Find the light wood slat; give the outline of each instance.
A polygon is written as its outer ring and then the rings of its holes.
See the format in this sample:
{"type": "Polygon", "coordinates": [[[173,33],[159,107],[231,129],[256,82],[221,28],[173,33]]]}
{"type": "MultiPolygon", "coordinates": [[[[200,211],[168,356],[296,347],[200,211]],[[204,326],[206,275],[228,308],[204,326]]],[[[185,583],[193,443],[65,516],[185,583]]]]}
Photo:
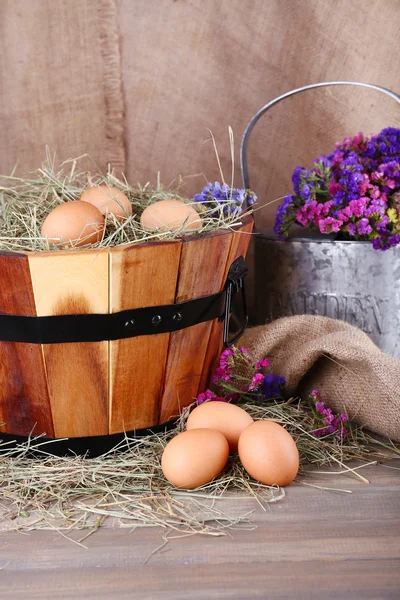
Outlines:
{"type": "MultiPolygon", "coordinates": [[[[160,399],[163,387],[164,377],[170,334],[165,333],[119,340],[110,342],[110,433],[147,427],[158,423],[160,399]]],[[[123,249],[117,249],[110,253],[110,312],[174,303],[181,250],[181,241],[138,245],[123,249]]]]}
{"type": "MultiPolygon", "coordinates": [[[[43,346],[55,435],[57,437],[75,437],[108,434],[108,341],[103,342],[86,342],[59,344],[51,344],[43,346]]],[[[29,260],[36,308],[38,316],[51,315],[102,313],[108,313],[108,252],[91,250],[37,254],[30,255],[29,260]]]]}
{"type": "MultiPolygon", "coordinates": [[[[50,436],[54,435],[42,349],[40,345],[22,343],[0,342],[0,423],[5,423],[0,426],[0,430],[9,433],[28,435],[32,432],[34,436],[44,433],[50,436]]],[[[32,316],[36,314],[27,256],[23,254],[0,253],[0,311],[5,313],[32,316]]]]}
{"type": "MultiPolygon", "coordinates": [[[[214,370],[217,365],[218,359],[223,349],[223,324],[216,320],[213,323],[201,379],[199,385],[198,393],[203,392],[210,383],[210,378],[214,370]]],[[[226,264],[224,275],[224,280],[226,280],[230,266],[239,256],[246,256],[247,251],[254,223],[252,217],[244,217],[243,224],[240,229],[233,234],[230,250],[226,264]]]]}
{"type": "MultiPolygon", "coordinates": [[[[168,356],[164,389],[161,402],[160,423],[164,422],[179,414],[181,408],[190,404],[196,395],[202,373],[211,330],[212,322],[205,322],[171,334],[168,356]]],[[[219,232],[205,237],[193,238],[183,241],[178,284],[176,296],[176,303],[218,292],[223,288],[225,267],[231,243],[232,232],[219,232]]]]}

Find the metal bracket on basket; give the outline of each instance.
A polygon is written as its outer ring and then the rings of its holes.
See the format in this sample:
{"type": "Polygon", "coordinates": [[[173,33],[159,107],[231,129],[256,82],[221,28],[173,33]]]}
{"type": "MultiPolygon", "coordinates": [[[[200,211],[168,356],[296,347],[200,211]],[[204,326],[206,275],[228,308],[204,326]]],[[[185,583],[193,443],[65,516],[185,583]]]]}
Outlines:
{"type": "Polygon", "coordinates": [[[348,81],[333,81],[329,82],[323,82],[312,84],[292,90],[274,99],[262,107],[252,118],[247,125],[242,138],[240,150],[240,162],[244,189],[249,189],[250,187],[247,157],[247,148],[250,135],[256,123],[266,111],[283,100],[289,97],[308,90],[322,87],[342,85],[349,85],[358,86],[366,88],[374,89],[383,93],[394,99],[400,103],[400,96],[394,92],[388,89],[378,85],[360,82],[348,81]]]}
{"type": "Polygon", "coordinates": [[[0,314],[0,341],[21,342],[36,344],[47,344],[108,341],[178,331],[200,323],[217,319],[224,322],[224,345],[231,345],[243,332],[247,324],[247,312],[243,279],[247,272],[242,255],[233,262],[229,270],[226,282],[223,290],[214,294],[185,301],[181,303],[132,309],[110,314],[83,314],[40,316],[32,316],[0,314]],[[240,289],[242,290],[243,308],[245,318],[240,332],[231,340],[227,339],[233,296],[240,289]]]}
{"type": "Polygon", "coordinates": [[[232,345],[241,337],[248,325],[248,317],[244,278],[247,274],[248,270],[245,264],[243,256],[238,258],[232,265],[227,278],[226,289],[225,308],[224,313],[219,320],[224,322],[223,336],[224,346],[228,347],[232,345]],[[232,301],[235,294],[241,290],[243,317],[243,321],[239,330],[232,339],[229,339],[229,332],[230,318],[232,310],[232,301]]]}

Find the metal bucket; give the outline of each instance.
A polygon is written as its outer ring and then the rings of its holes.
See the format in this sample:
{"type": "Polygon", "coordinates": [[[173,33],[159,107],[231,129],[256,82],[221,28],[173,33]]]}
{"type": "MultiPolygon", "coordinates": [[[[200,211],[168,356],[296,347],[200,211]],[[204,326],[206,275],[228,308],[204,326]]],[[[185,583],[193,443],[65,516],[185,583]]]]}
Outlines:
{"type": "MultiPolygon", "coordinates": [[[[400,358],[400,246],[384,252],[374,250],[370,242],[333,240],[330,236],[319,235],[293,238],[282,243],[267,231],[258,231],[256,226],[252,253],[254,262],[250,267],[250,275],[253,285],[251,296],[250,325],[262,324],[280,317],[301,314],[322,315],[346,321],[364,330],[382,350],[400,358]]],[[[337,81],[317,83],[293,90],[274,99],[259,110],[248,123],[242,139],[240,154],[243,188],[250,188],[247,158],[247,148],[251,132],[259,119],[272,107],[290,96],[318,87],[350,85],[378,90],[400,103],[399,95],[383,87],[360,82],[337,81]]]]}
{"type": "Polygon", "coordinates": [[[254,258],[254,306],[251,316],[252,324],[262,324],[281,317],[302,314],[322,315],[345,321],[364,330],[382,350],[400,358],[400,247],[384,252],[376,251],[369,242],[335,241],[328,239],[317,240],[297,238],[283,242],[261,232],[255,237],[254,258]]]}

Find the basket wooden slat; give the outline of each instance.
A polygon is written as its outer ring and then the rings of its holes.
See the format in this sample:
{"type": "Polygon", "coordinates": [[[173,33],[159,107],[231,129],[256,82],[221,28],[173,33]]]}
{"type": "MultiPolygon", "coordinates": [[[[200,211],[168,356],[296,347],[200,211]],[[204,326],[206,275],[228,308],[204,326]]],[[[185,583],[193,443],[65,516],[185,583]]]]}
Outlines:
{"type": "MultiPolygon", "coordinates": [[[[216,366],[220,355],[223,350],[223,324],[216,319],[212,325],[212,329],[210,335],[208,347],[199,386],[198,393],[204,391],[210,383],[210,377],[216,366]]],[[[225,282],[231,265],[239,256],[246,256],[251,234],[253,227],[253,219],[249,217],[244,219],[243,224],[239,231],[234,232],[231,238],[231,242],[230,249],[223,276],[223,281],[225,282]]]]}
{"type": "MultiPolygon", "coordinates": [[[[54,431],[43,356],[41,347],[34,344],[16,343],[0,341],[0,430],[7,433],[18,433],[25,435],[45,432],[50,436],[54,436],[54,431]]],[[[0,254],[0,311],[9,314],[23,314],[29,316],[36,316],[36,311],[27,256],[22,254],[4,252],[0,254]]]]}
{"type": "MultiPolygon", "coordinates": [[[[0,423],[0,431],[17,435],[44,434],[50,437],[82,437],[112,434],[155,426],[178,414],[207,385],[211,369],[222,347],[222,325],[215,319],[176,332],[135,337],[114,341],[47,344],[46,345],[0,342],[0,423]]],[[[187,236],[180,240],[134,244],[114,248],[26,253],[0,252],[0,311],[9,314],[43,316],[72,314],[109,313],[138,308],[177,303],[218,292],[223,289],[230,265],[238,256],[246,254],[253,222],[251,217],[245,219],[239,231],[223,230],[201,235],[187,236]]]]}
{"type": "MultiPolygon", "coordinates": [[[[149,427],[157,423],[159,418],[159,405],[164,379],[165,366],[170,334],[165,333],[156,335],[135,337],[110,342],[110,433],[149,427]]],[[[181,241],[171,241],[137,245],[124,248],[115,248],[110,254],[110,312],[174,303],[181,252],[181,241]]]]}
{"type": "MultiPolygon", "coordinates": [[[[56,437],[73,437],[108,434],[108,341],[103,342],[86,342],[43,345],[43,351],[55,433],[56,437]]],[[[39,316],[50,315],[108,313],[108,253],[103,251],[93,251],[36,253],[28,255],[37,314],[39,316]]]]}
{"type": "MultiPolygon", "coordinates": [[[[167,363],[165,384],[161,402],[160,422],[164,422],[179,414],[181,408],[188,405],[197,394],[202,373],[212,326],[212,322],[205,322],[171,334],[167,363]]],[[[223,278],[233,233],[228,231],[183,241],[179,275],[176,297],[176,302],[182,302],[197,297],[205,296],[220,291],[225,282],[223,278]]]]}

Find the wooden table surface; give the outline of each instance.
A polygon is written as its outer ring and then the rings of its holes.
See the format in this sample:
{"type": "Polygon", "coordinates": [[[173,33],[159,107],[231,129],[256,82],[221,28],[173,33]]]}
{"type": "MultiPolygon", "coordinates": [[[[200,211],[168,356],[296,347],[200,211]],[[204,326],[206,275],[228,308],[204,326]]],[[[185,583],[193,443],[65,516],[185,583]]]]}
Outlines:
{"type": "MultiPolygon", "coordinates": [[[[103,528],[86,540],[87,550],[53,532],[33,532],[29,534],[6,532],[0,533],[0,599],[7,599],[126,599],[215,599],[287,598],[400,599],[400,459],[385,466],[369,466],[360,472],[371,481],[368,485],[346,475],[311,475],[305,482],[349,490],[353,493],[323,491],[298,482],[287,488],[286,497],[278,503],[270,504],[265,512],[251,499],[224,500],[228,510],[255,511],[252,516],[257,529],[238,531],[224,537],[194,536],[171,540],[162,548],[164,530],[151,528],[135,530],[103,528]]],[[[74,539],[81,537],[83,532],[76,532],[74,539]]]]}

